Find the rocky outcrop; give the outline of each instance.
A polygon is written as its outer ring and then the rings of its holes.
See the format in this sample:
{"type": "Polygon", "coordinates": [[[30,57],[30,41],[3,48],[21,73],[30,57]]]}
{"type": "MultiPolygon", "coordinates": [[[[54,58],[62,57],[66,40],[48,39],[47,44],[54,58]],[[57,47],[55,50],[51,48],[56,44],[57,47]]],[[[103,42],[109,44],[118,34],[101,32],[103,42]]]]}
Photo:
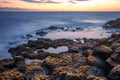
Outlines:
{"type": "MultiPolygon", "coordinates": [[[[20,45],[17,46],[10,49],[9,50],[13,57],[13,59],[9,59],[1,60],[0,63],[0,79],[4,80],[8,79],[13,80],[15,79],[20,80],[18,79],[33,80],[119,80],[119,72],[120,56],[120,34],[112,34],[111,36],[107,38],[97,39],[88,39],[84,38],[82,43],[80,40],[77,40],[77,42],[69,39],[61,39],[53,40],[41,38],[39,38],[36,40],[29,40],[28,43],[20,45]],[[61,52],[59,53],[45,52],[44,49],[54,48],[61,47],[61,46],[65,46],[68,47],[68,51],[61,52]],[[26,63],[26,60],[31,60],[31,62],[30,63],[26,63]],[[17,76],[16,74],[17,72],[17,76]]],[[[53,27],[49,27],[49,30],[54,30],[59,29],[52,26],[53,27]]]]}
{"type": "Polygon", "coordinates": [[[109,21],[102,27],[106,28],[120,28],[120,18],[117,18],[119,19],[109,21]]]}

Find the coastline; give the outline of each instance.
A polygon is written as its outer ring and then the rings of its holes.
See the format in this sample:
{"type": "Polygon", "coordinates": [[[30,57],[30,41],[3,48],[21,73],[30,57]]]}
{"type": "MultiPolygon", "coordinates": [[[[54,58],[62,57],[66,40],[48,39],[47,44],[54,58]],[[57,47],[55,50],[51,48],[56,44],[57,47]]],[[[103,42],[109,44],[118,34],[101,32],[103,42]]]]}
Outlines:
{"type": "MultiPolygon", "coordinates": [[[[100,80],[113,80],[120,79],[119,75],[120,65],[119,61],[120,55],[119,57],[120,49],[120,33],[116,33],[107,38],[95,39],[87,39],[87,38],[71,40],[72,39],[58,39],[52,40],[48,38],[39,38],[36,40],[30,40],[25,44],[19,45],[16,47],[10,48],[9,51],[11,54],[13,58],[12,59],[8,59],[0,60],[0,65],[1,63],[0,70],[0,79],[5,80],[3,79],[11,80],[15,79],[20,80],[30,80],[28,79],[38,80],[36,79],[45,80],[45,79],[52,80],[91,80],[95,79],[100,80]],[[54,52],[48,52],[51,47],[53,51],[54,50],[58,49],[60,51],[56,53],[54,52]],[[57,48],[60,47],[60,49],[57,48]]],[[[79,29],[75,29],[67,28],[67,29],[51,26],[53,27],[49,27],[50,30],[55,30],[59,29],[64,30],[68,30],[75,31],[79,29]]],[[[47,34],[46,32],[40,31],[39,30],[35,33],[38,35],[43,36],[47,34]]],[[[26,36],[29,37],[33,37],[30,34],[26,36]]]]}

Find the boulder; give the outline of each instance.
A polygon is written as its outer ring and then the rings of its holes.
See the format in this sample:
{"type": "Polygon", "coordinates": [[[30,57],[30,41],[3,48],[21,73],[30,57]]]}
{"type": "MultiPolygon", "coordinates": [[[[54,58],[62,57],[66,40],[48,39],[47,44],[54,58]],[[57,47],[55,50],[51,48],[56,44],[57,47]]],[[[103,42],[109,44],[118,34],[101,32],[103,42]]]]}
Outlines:
{"type": "Polygon", "coordinates": [[[105,66],[105,63],[104,62],[101,58],[92,56],[88,56],[87,58],[88,62],[91,66],[102,68],[106,67],[105,66]]]}
{"type": "Polygon", "coordinates": [[[105,45],[100,45],[102,46],[98,46],[94,48],[93,55],[96,56],[97,56],[103,59],[104,60],[105,60],[109,57],[111,56],[112,52],[113,52],[111,48],[105,45]]]}

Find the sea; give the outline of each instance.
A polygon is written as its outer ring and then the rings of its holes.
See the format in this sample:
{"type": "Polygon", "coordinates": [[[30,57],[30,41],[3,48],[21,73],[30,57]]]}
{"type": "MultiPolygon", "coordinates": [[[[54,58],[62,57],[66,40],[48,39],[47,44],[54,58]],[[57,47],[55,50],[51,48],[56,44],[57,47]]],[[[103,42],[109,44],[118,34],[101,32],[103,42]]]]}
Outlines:
{"type": "MultiPolygon", "coordinates": [[[[44,36],[37,36],[38,39],[38,37],[54,39],[67,38],[72,39],[81,38],[101,38],[110,36],[113,32],[120,31],[117,29],[107,29],[103,28],[103,25],[110,20],[113,20],[117,18],[120,18],[120,12],[0,12],[0,60],[8,58],[12,58],[11,57],[10,53],[8,53],[8,49],[27,42],[29,39],[24,38],[24,36],[28,34],[33,34],[33,36],[37,29],[38,30],[44,29],[51,26],[62,27],[72,29],[76,28],[80,28],[82,29],[79,31],[75,30],[77,31],[48,31],[48,34],[44,36]]],[[[36,38],[37,37],[32,37],[32,39],[36,38]]]]}

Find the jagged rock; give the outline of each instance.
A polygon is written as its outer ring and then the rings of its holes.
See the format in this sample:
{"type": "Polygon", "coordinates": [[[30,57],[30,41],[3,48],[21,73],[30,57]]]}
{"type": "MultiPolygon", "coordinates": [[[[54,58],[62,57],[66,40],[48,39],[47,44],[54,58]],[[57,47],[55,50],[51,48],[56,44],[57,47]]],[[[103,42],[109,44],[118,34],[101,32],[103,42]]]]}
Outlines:
{"type": "Polygon", "coordinates": [[[110,57],[112,53],[112,49],[110,47],[103,45],[96,47],[95,48],[93,52],[93,55],[96,56],[97,56],[103,59],[104,60],[105,60],[109,57],[110,57]]]}
{"type": "Polygon", "coordinates": [[[109,80],[120,80],[120,64],[119,64],[115,66],[110,72],[108,76],[109,80]]]}
{"type": "Polygon", "coordinates": [[[119,19],[109,21],[102,27],[106,28],[120,28],[120,18],[117,18],[119,19]]]}
{"type": "Polygon", "coordinates": [[[6,71],[2,73],[0,73],[0,80],[25,80],[25,75],[14,69],[12,70],[6,71]]]}

